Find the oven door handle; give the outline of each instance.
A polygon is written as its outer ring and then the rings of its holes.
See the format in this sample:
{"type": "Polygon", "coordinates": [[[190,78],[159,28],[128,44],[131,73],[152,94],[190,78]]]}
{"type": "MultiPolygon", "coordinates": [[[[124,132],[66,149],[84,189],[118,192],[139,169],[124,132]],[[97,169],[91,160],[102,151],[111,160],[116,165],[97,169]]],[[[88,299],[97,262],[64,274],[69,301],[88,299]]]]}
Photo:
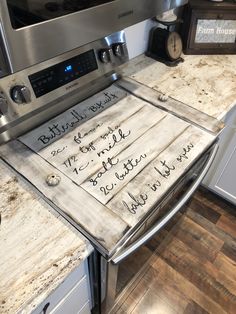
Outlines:
{"type": "Polygon", "coordinates": [[[166,225],[171,218],[180,210],[183,205],[187,202],[198,187],[209,169],[216,155],[218,148],[218,144],[216,143],[207,161],[205,166],[200,174],[185,193],[181,199],[165,216],[158,221],[156,225],[155,225],[139,239],[134,242],[120,253],[114,256],[111,260],[113,264],[117,264],[121,262],[141,246],[144,244],[156,234],[162,227],[166,225]]]}

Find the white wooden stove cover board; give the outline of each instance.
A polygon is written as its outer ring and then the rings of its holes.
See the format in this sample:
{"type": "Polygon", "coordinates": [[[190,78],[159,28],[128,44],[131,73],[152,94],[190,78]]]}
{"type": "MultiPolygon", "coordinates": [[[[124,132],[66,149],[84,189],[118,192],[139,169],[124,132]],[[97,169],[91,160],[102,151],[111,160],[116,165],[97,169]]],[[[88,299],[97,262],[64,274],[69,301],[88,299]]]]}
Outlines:
{"type": "MultiPolygon", "coordinates": [[[[128,230],[136,225],[150,209],[171,187],[176,181],[214,140],[215,136],[196,127],[132,95],[124,97],[124,93],[120,88],[113,86],[92,97],[99,103],[106,93],[120,96],[120,100],[102,112],[93,117],[85,123],[78,122],[75,128],[65,131],[63,138],[58,130],[64,130],[65,121],[70,121],[73,108],[20,138],[23,145],[18,141],[1,147],[0,153],[11,165],[34,185],[51,201],[71,217],[77,223],[108,252],[112,251],[128,230]],[[44,179],[52,172],[60,175],[62,179],[59,185],[54,187],[48,187],[44,179]],[[50,144],[50,134],[55,141],[50,144]],[[153,184],[159,185],[155,192],[153,184]]],[[[88,112],[87,108],[91,107],[91,98],[82,102],[81,107],[77,105],[76,113],[77,117],[84,112],[88,112]]]]}
{"type": "MultiPolygon", "coordinates": [[[[170,96],[166,95],[168,97],[168,101],[161,101],[160,99],[164,94],[155,89],[151,88],[147,86],[142,82],[138,82],[128,77],[126,77],[118,81],[117,85],[126,90],[136,96],[147,101],[157,107],[175,115],[180,118],[190,123],[198,126],[212,133],[217,134],[223,129],[224,123],[213,117],[207,114],[192,107],[188,104],[179,101],[170,96]]],[[[189,96],[189,102],[191,105],[191,96],[189,96]]]]}

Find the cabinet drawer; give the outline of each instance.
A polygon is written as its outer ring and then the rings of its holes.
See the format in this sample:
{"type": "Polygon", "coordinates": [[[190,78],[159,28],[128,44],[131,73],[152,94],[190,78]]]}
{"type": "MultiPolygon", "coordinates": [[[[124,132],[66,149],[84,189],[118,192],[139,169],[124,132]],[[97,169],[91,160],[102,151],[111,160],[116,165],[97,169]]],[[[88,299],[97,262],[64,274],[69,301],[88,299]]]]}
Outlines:
{"type": "Polygon", "coordinates": [[[88,281],[86,276],[85,275],[69,293],[58,305],[54,310],[52,310],[51,314],[66,314],[64,313],[76,314],[80,311],[81,311],[84,306],[89,300],[89,290],[88,281]]]}
{"type": "Polygon", "coordinates": [[[74,287],[85,276],[87,267],[87,260],[86,260],[80,264],[73,272],[68,275],[62,283],[58,286],[56,290],[51,293],[32,313],[33,314],[35,314],[50,313],[74,287]]]}

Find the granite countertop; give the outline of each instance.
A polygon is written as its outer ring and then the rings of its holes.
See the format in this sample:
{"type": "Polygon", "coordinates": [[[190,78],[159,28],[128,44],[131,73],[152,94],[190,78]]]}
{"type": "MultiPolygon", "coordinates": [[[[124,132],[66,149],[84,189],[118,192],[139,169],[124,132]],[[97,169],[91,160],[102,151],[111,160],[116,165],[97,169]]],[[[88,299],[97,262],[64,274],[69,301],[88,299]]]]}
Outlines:
{"type": "Polygon", "coordinates": [[[59,218],[57,213],[44,201],[21,179],[17,176],[0,160],[0,194],[1,198],[0,207],[1,222],[0,229],[0,257],[1,261],[0,274],[0,313],[29,313],[49,296],[66,277],[72,271],[90,254],[92,247],[84,237],[61,218],[59,218]]]}
{"type": "Polygon", "coordinates": [[[121,70],[122,76],[127,76],[140,83],[169,96],[217,119],[222,119],[226,114],[236,103],[236,55],[183,55],[184,62],[175,67],[169,67],[148,57],[141,55],[131,60],[128,65],[122,65],[121,70]]]}

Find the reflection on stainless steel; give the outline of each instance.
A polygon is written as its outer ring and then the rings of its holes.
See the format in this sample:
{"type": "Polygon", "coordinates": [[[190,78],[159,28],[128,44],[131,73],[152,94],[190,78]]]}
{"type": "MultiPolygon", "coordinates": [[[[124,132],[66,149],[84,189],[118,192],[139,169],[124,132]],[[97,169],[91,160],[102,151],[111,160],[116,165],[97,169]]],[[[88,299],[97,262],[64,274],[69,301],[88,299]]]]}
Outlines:
{"type": "Polygon", "coordinates": [[[22,27],[31,25],[48,20],[52,19],[69,14],[87,9],[92,7],[101,5],[115,0],[57,0],[49,1],[45,0],[23,1],[11,0],[7,0],[8,7],[11,14],[10,16],[13,27],[17,29],[22,27]]]}
{"type": "MultiPolygon", "coordinates": [[[[110,1],[98,6],[92,6],[91,8],[38,23],[15,30],[12,25],[6,0],[0,0],[0,36],[4,49],[2,58],[0,52],[0,68],[5,66],[4,74],[6,74],[6,70],[12,73],[49,59],[69,51],[120,30],[133,24],[154,16],[175,7],[185,4],[188,0],[128,0],[120,0],[110,1]]],[[[30,5],[31,1],[26,1],[30,5]]]]}

